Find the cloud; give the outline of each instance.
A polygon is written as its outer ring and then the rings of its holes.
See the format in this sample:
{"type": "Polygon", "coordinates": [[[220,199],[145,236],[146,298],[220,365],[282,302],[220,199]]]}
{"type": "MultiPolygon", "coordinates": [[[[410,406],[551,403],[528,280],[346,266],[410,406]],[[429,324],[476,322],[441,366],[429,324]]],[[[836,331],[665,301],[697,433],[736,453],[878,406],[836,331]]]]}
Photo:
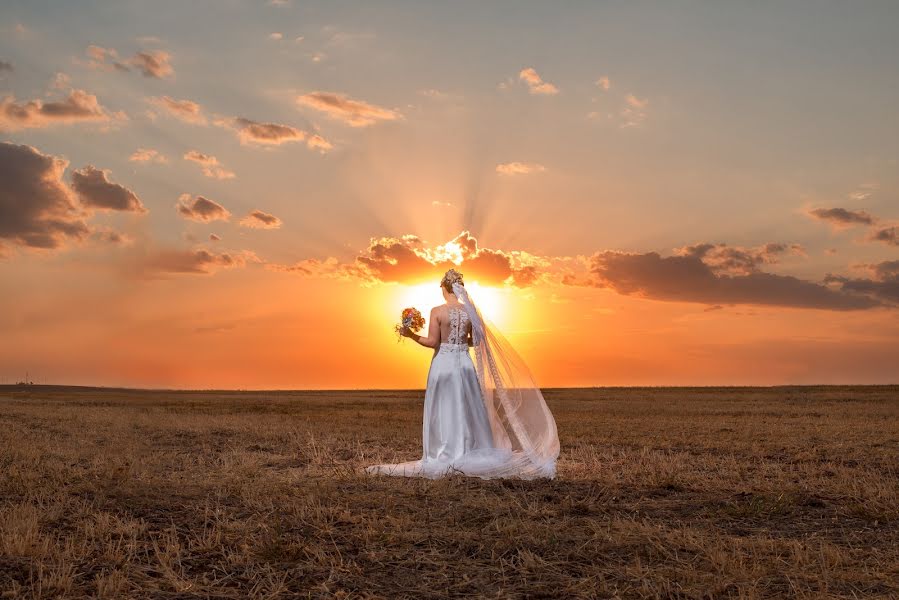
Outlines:
{"type": "Polygon", "coordinates": [[[534,68],[525,68],[520,71],[519,75],[519,79],[527,84],[530,93],[540,95],[556,95],[559,91],[556,86],[543,80],[534,68]]]}
{"type": "Polygon", "coordinates": [[[259,210],[253,210],[240,221],[239,224],[245,227],[261,229],[277,229],[281,227],[282,221],[277,217],[259,210]]]}
{"type": "MultiPolygon", "coordinates": [[[[174,75],[174,70],[171,64],[171,54],[165,51],[157,50],[138,51],[133,56],[126,60],[120,60],[118,52],[112,48],[106,48],[95,45],[91,45],[86,48],[85,53],[90,59],[86,62],[76,59],[76,63],[94,70],[129,72],[133,67],[146,77],[160,79],[174,75]]],[[[147,42],[158,42],[157,38],[141,38],[147,42]]]]}
{"type": "Polygon", "coordinates": [[[279,41],[283,39],[283,34],[279,32],[274,32],[270,34],[269,33],[269,38],[276,41],[279,41]]]}
{"type": "Polygon", "coordinates": [[[849,278],[830,274],[825,278],[826,282],[839,284],[841,291],[863,294],[878,298],[888,303],[899,304],[899,260],[892,260],[866,266],[873,276],[869,278],[849,278]]]}
{"type": "Polygon", "coordinates": [[[611,87],[611,83],[609,77],[603,76],[596,81],[596,85],[601,89],[605,91],[609,91],[611,87]]]}
{"type": "Polygon", "coordinates": [[[153,149],[139,148],[129,156],[129,161],[145,163],[152,162],[163,164],[167,163],[168,159],[157,151],[153,149]]]}
{"type": "Polygon", "coordinates": [[[297,103],[303,106],[307,106],[322,112],[331,118],[339,120],[354,127],[362,127],[371,125],[379,121],[399,119],[401,115],[396,111],[381,107],[359,100],[354,100],[343,94],[328,92],[316,91],[297,97],[297,103]]]}
{"type": "Polygon", "coordinates": [[[114,118],[125,118],[123,113],[110,114],[98,101],[97,97],[82,90],[72,90],[64,100],[44,103],[40,98],[19,105],[11,95],[0,100],[0,130],[14,130],[45,127],[57,124],[68,124],[84,122],[107,122],[114,118]]]}
{"type": "Polygon", "coordinates": [[[166,95],[161,97],[152,97],[147,99],[148,102],[161,109],[172,116],[186,122],[195,124],[206,125],[207,121],[202,108],[199,104],[190,100],[176,100],[166,95]]]}
{"type": "Polygon", "coordinates": [[[697,257],[716,274],[740,275],[758,272],[763,264],[776,264],[784,254],[806,255],[804,248],[800,244],[768,243],[760,246],[747,248],[727,245],[722,243],[702,243],[675,249],[675,255],[697,257]]]}
{"type": "Polygon", "coordinates": [[[148,212],[136,194],[123,186],[109,181],[108,177],[108,171],[100,170],[88,164],[84,169],[73,171],[72,176],[72,186],[84,206],[97,209],[144,213],[148,212]]]}
{"type": "Polygon", "coordinates": [[[526,174],[545,171],[545,167],[543,165],[535,163],[509,162],[509,163],[498,164],[496,167],[496,172],[505,175],[511,175],[526,174]]]}
{"type": "Polygon", "coordinates": [[[855,201],[864,201],[869,199],[880,186],[875,182],[867,182],[865,183],[859,184],[858,188],[848,195],[848,199],[855,201]]]}
{"type": "Polygon", "coordinates": [[[308,148],[324,152],[332,148],[331,144],[319,135],[308,132],[287,125],[259,122],[239,117],[231,119],[224,119],[216,121],[217,125],[233,129],[237,134],[242,144],[271,145],[279,145],[292,142],[305,142],[308,148]]]}
{"type": "Polygon", "coordinates": [[[136,68],[146,77],[160,79],[174,75],[174,70],[170,64],[171,56],[168,52],[157,50],[145,51],[138,52],[129,60],[129,64],[136,68]]]}
{"type": "Polygon", "coordinates": [[[310,276],[348,278],[354,278],[370,283],[379,282],[419,283],[428,281],[438,282],[448,268],[457,268],[463,272],[467,281],[474,281],[486,285],[501,285],[508,281],[514,285],[531,285],[538,279],[539,274],[535,265],[528,263],[521,253],[510,253],[479,247],[477,240],[468,231],[464,231],[445,244],[429,247],[418,236],[408,235],[397,238],[388,237],[372,239],[368,248],[350,262],[344,263],[335,258],[329,258],[325,260],[307,259],[291,265],[267,264],[270,269],[310,276]]]}
{"type": "Polygon", "coordinates": [[[6,61],[0,60],[0,73],[9,72],[13,72],[14,70],[12,63],[6,61]]]}
{"type": "Polygon", "coordinates": [[[209,240],[214,242],[219,241],[221,241],[221,237],[214,233],[210,233],[209,236],[209,240]]]}
{"type": "Polygon", "coordinates": [[[128,246],[133,244],[134,240],[129,236],[123,233],[107,228],[97,228],[92,232],[91,237],[102,243],[120,246],[128,246]]]}
{"type": "Polygon", "coordinates": [[[711,304],[743,304],[838,310],[854,310],[870,308],[881,305],[879,301],[866,296],[857,295],[831,289],[823,285],[789,276],[783,276],[754,270],[742,275],[717,274],[714,269],[703,261],[699,252],[663,257],[656,252],[636,253],[605,251],[591,256],[590,275],[586,285],[611,289],[619,293],[657,300],[711,304]]]}
{"type": "Polygon", "coordinates": [[[202,196],[191,199],[190,194],[182,194],[179,198],[176,208],[179,214],[190,220],[207,223],[216,220],[228,220],[232,214],[221,205],[202,196]]]}
{"type": "Polygon", "coordinates": [[[134,264],[130,265],[129,272],[144,278],[153,278],[163,276],[167,274],[198,274],[205,275],[213,273],[217,270],[244,267],[249,262],[260,262],[253,252],[243,251],[238,253],[228,252],[215,253],[203,248],[196,249],[165,249],[157,250],[137,260],[134,264]]]}
{"type": "Polygon", "coordinates": [[[894,246],[899,246],[899,227],[893,226],[878,229],[871,234],[868,239],[872,241],[878,241],[894,246]]]}
{"type": "Polygon", "coordinates": [[[865,211],[859,211],[842,208],[818,208],[808,210],[807,214],[812,218],[827,222],[836,228],[844,228],[859,224],[870,225],[874,223],[876,219],[865,211]]]}
{"type": "Polygon", "coordinates": [[[649,100],[645,98],[641,99],[632,94],[627,94],[625,98],[625,104],[620,113],[622,120],[621,127],[635,127],[641,125],[645,120],[647,116],[647,108],[649,104],[649,100]]]}
{"type": "Polygon", "coordinates": [[[72,193],[62,178],[68,163],[65,159],[43,154],[33,147],[0,142],[0,204],[0,239],[24,247],[51,249],[59,248],[68,240],[81,241],[91,232],[84,220],[86,215],[78,206],[72,193]]]}
{"type": "Polygon", "coordinates": [[[75,62],[91,69],[105,71],[112,71],[114,70],[126,72],[130,71],[128,65],[120,61],[116,50],[110,48],[106,48],[94,45],[89,45],[84,53],[90,58],[86,63],[75,58],[75,62]]]}
{"type": "Polygon", "coordinates": [[[194,150],[190,150],[183,155],[183,159],[194,162],[200,165],[203,173],[207,177],[218,179],[230,179],[235,177],[234,173],[224,168],[219,162],[217,158],[211,155],[207,155],[194,150]]]}

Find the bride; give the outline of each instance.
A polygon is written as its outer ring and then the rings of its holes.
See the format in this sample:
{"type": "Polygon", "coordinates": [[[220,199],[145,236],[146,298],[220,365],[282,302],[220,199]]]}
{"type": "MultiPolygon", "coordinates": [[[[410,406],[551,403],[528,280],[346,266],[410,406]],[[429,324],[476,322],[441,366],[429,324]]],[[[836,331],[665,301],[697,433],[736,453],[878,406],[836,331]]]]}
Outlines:
{"type": "Polygon", "coordinates": [[[435,478],[455,473],[484,478],[554,478],[559,445],[555,421],[534,381],[520,357],[500,333],[484,319],[465,289],[462,274],[450,268],[440,282],[446,303],[431,309],[427,336],[420,336],[404,328],[402,334],[423,346],[436,349],[429,370],[425,395],[422,436],[423,454],[420,460],[402,463],[373,465],[366,468],[368,473],[435,478]]]}

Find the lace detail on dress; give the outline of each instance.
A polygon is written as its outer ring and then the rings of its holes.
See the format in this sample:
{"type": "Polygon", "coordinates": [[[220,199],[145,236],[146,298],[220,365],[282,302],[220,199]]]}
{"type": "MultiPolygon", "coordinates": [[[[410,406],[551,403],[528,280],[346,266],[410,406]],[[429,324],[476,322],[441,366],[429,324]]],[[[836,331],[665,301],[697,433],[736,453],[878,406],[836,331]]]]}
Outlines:
{"type": "Polygon", "coordinates": [[[450,328],[448,338],[445,343],[453,345],[465,345],[467,348],[467,326],[469,319],[467,312],[462,307],[450,307],[449,312],[450,328]]]}

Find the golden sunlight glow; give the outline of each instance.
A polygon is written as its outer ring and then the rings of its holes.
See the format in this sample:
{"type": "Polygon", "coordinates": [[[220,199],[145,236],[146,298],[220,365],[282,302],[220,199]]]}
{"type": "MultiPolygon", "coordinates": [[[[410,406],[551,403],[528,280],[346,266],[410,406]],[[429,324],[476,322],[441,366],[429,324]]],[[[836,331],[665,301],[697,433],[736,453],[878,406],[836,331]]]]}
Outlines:
{"type": "MultiPolygon", "coordinates": [[[[439,284],[427,283],[416,285],[403,285],[398,288],[398,305],[396,309],[397,318],[402,309],[409,307],[417,308],[427,320],[431,309],[445,302],[439,284]]],[[[506,306],[506,299],[502,291],[494,287],[482,286],[474,282],[465,285],[479,309],[486,318],[498,324],[502,322],[506,306]]]]}

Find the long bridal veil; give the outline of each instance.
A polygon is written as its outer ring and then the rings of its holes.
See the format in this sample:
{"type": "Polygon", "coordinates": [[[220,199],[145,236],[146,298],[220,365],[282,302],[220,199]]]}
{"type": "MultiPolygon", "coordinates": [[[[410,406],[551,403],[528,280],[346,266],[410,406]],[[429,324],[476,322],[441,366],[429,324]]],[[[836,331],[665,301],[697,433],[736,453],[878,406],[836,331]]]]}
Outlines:
{"type": "Polygon", "coordinates": [[[541,392],[524,362],[515,350],[494,325],[484,318],[462,284],[455,282],[453,288],[456,298],[462,303],[472,325],[472,336],[478,377],[490,421],[495,447],[505,450],[510,458],[490,469],[489,477],[518,477],[527,479],[547,477],[554,477],[556,461],[559,454],[559,443],[556,424],[541,392]]]}

